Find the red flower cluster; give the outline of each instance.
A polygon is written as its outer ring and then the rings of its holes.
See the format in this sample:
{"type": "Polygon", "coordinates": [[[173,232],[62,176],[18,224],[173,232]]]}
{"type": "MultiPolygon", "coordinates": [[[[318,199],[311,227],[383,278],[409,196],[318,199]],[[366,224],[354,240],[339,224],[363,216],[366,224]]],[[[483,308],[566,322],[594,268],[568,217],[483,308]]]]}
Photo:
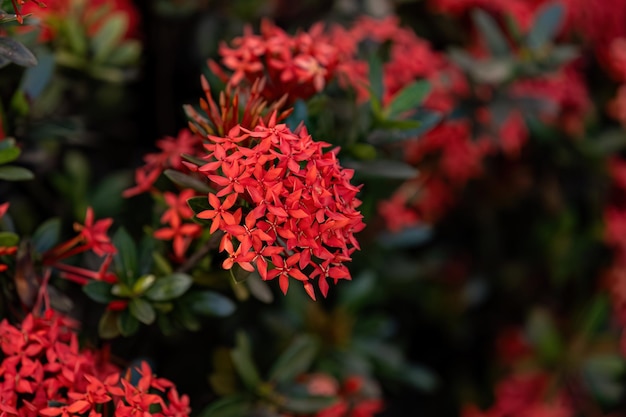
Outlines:
{"type": "Polygon", "coordinates": [[[314,141],[303,126],[293,132],[285,124],[277,124],[274,115],[266,126],[263,122],[252,130],[237,125],[224,137],[208,135],[210,143],[205,145],[207,163],[198,168],[217,188],[217,194],[208,194],[208,202],[212,208],[198,213],[197,218],[211,220],[211,233],[222,230],[225,234],[219,247],[229,255],[222,265],[228,270],[236,264],[249,271],[257,270],[263,279],[270,280],[278,277],[281,289],[286,293],[290,277],[302,281],[308,294],[315,300],[315,293],[310,280],[317,277],[319,290],[325,297],[328,291],[327,279],[350,279],[350,274],[344,264],[359,246],[353,234],[363,229],[362,215],[355,209],[361,204],[356,196],[360,188],[349,184],[354,171],[341,168],[334,152],[322,152],[329,144],[314,141]]]}
{"type": "Polygon", "coordinates": [[[153,185],[159,177],[166,169],[185,170],[181,155],[186,154],[195,155],[202,149],[201,145],[202,141],[200,137],[194,134],[189,129],[181,129],[177,137],[172,137],[168,136],[157,141],[156,145],[160,150],[160,152],[151,153],[144,156],[145,165],[137,169],[135,173],[136,186],[124,191],[123,196],[128,198],[142,193],[151,191],[153,185]]]}
{"type": "Polygon", "coordinates": [[[202,232],[201,226],[195,223],[190,222],[194,214],[186,202],[195,195],[194,191],[189,189],[180,191],[179,195],[169,192],[165,192],[163,196],[168,208],[162,215],[160,219],[162,224],[167,224],[168,226],[159,229],[154,232],[154,237],[163,240],[172,241],[173,253],[174,257],[177,262],[182,262],[185,257],[185,253],[194,239],[199,237],[202,232]]]}
{"type": "Polygon", "coordinates": [[[573,416],[574,412],[565,395],[561,392],[554,393],[550,392],[549,376],[541,373],[530,373],[511,376],[497,384],[495,395],[496,399],[491,408],[484,412],[472,405],[467,407],[463,410],[462,417],[568,417],[573,416]]]}
{"type": "Polygon", "coordinates": [[[47,4],[42,1],[32,0],[29,4],[28,0],[11,0],[17,19],[20,24],[23,23],[23,15],[30,13],[24,10],[34,3],[34,4],[40,8],[45,8],[47,4]]]}
{"type": "Polygon", "coordinates": [[[306,99],[321,91],[334,75],[339,59],[338,50],[324,33],[322,24],[315,25],[308,31],[299,32],[292,37],[269,21],[265,20],[261,23],[260,35],[255,35],[250,27],[246,28],[243,36],[235,38],[230,45],[222,43],[219,49],[222,64],[234,73],[228,78],[228,83],[234,87],[245,81],[251,85],[258,79],[266,76],[267,82],[263,94],[266,99],[274,102],[286,94],[290,103],[299,98],[306,99]]]}
{"type": "MultiPolygon", "coordinates": [[[[10,255],[10,256],[14,255],[17,251],[17,246],[0,246],[0,256],[10,255]]],[[[4,215],[9,207],[9,202],[0,204],[0,220],[4,215]]],[[[7,265],[0,262],[0,273],[8,269],[7,265]]]]}
{"type": "Polygon", "coordinates": [[[139,371],[141,377],[135,385],[130,383],[130,371],[123,376],[117,367],[106,361],[101,351],[79,350],[74,322],[48,309],[42,317],[28,315],[18,328],[4,320],[0,323],[0,348],[2,352],[2,362],[0,366],[0,410],[4,417],[57,417],[85,416],[98,417],[111,413],[116,416],[137,417],[157,416],[162,417],[183,417],[189,414],[188,397],[180,397],[172,383],[165,379],[155,377],[147,364],[143,363],[139,371]]]}

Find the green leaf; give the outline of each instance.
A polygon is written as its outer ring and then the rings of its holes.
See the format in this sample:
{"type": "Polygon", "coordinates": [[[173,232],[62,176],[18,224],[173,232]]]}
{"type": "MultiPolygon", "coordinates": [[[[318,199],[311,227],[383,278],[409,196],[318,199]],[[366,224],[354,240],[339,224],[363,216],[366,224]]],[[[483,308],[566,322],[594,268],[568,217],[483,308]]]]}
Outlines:
{"type": "Polygon", "coordinates": [[[532,50],[536,50],[544,46],[553,40],[562,25],[565,10],[563,5],[558,2],[553,2],[542,7],[536,14],[537,16],[529,33],[528,34],[526,41],[527,46],[532,50]]]}
{"type": "Polygon", "coordinates": [[[275,363],[270,371],[269,377],[272,382],[280,383],[290,381],[295,377],[308,371],[318,351],[318,345],[314,339],[309,336],[304,335],[295,339],[285,352],[283,352],[275,363]]]}
{"type": "Polygon", "coordinates": [[[55,62],[54,55],[50,52],[41,48],[38,53],[39,64],[35,66],[27,69],[25,72],[21,82],[21,88],[27,97],[32,100],[38,98],[48,84],[54,72],[55,66],[55,62]]]}
{"type": "Polygon", "coordinates": [[[294,413],[308,414],[315,413],[331,406],[339,400],[335,397],[319,396],[310,396],[312,397],[298,398],[286,398],[282,404],[283,408],[288,411],[294,413]]]}
{"type": "Polygon", "coordinates": [[[10,181],[23,181],[30,180],[34,179],[34,174],[29,170],[25,168],[21,167],[14,166],[8,165],[10,166],[0,166],[0,179],[10,181]]]}
{"type": "Polygon", "coordinates": [[[420,126],[407,129],[375,129],[368,135],[366,141],[374,145],[380,145],[400,142],[408,140],[416,139],[423,135],[435,127],[442,119],[442,114],[434,112],[418,112],[420,113],[411,118],[420,124],[418,125],[420,126]]]}
{"type": "Polygon", "coordinates": [[[211,404],[200,413],[200,417],[239,417],[251,415],[251,407],[246,398],[240,395],[236,395],[223,398],[211,404]]]}
{"type": "Polygon", "coordinates": [[[168,178],[174,183],[184,188],[191,189],[204,194],[214,193],[217,192],[202,181],[197,178],[191,176],[174,170],[169,169],[164,171],[164,175],[168,178]]]}
{"type": "Polygon", "coordinates": [[[117,249],[117,253],[113,256],[117,274],[121,281],[131,288],[137,273],[137,251],[135,243],[133,240],[123,227],[120,227],[113,237],[112,242],[117,249]]]}
{"type": "Polygon", "coordinates": [[[136,40],[128,40],[114,49],[109,55],[107,60],[107,64],[117,66],[129,66],[135,64],[140,59],[142,47],[140,42],[136,40]]]}
{"type": "Polygon", "coordinates": [[[99,63],[105,62],[110,55],[122,40],[128,28],[128,18],[123,12],[119,12],[109,14],[106,21],[99,29],[92,39],[92,47],[94,51],[94,62],[99,63]]]}
{"type": "Polygon", "coordinates": [[[83,292],[89,296],[93,300],[100,303],[107,304],[115,299],[114,295],[112,293],[112,289],[113,285],[109,283],[102,281],[94,281],[89,282],[82,287],[83,292]]]}
{"type": "Polygon", "coordinates": [[[197,214],[203,211],[214,209],[210,205],[208,201],[208,196],[199,196],[197,197],[193,197],[188,200],[187,199],[187,203],[194,213],[197,214]]]}
{"type": "Polygon", "coordinates": [[[174,314],[177,321],[184,326],[187,330],[192,331],[196,331],[200,330],[201,326],[200,322],[197,318],[190,310],[187,305],[180,303],[175,310],[174,314]]]}
{"type": "Polygon", "coordinates": [[[408,365],[399,373],[404,381],[411,385],[414,388],[423,392],[432,392],[437,386],[439,382],[437,378],[433,372],[423,367],[415,365],[408,365]]]}
{"type": "Polygon", "coordinates": [[[135,295],[141,295],[152,286],[155,281],[156,277],[151,274],[141,276],[133,285],[132,292],[135,295]]]}
{"type": "Polygon", "coordinates": [[[387,118],[394,119],[406,112],[406,111],[417,108],[424,100],[431,90],[431,86],[429,82],[425,80],[419,80],[405,87],[397,93],[394,96],[389,104],[384,111],[387,118]]]}
{"type": "Polygon", "coordinates": [[[350,161],[345,163],[346,166],[355,169],[360,176],[397,179],[411,179],[417,176],[418,172],[414,167],[403,162],[392,160],[378,160],[374,161],[350,161]]]}
{"type": "Polygon", "coordinates": [[[116,337],[120,335],[120,331],[117,324],[117,319],[120,312],[109,310],[105,310],[105,311],[99,322],[98,329],[99,335],[104,339],[111,339],[116,337]]]}
{"type": "Polygon", "coordinates": [[[383,93],[383,64],[381,58],[376,54],[374,53],[370,55],[368,63],[369,73],[369,87],[371,95],[370,101],[373,113],[378,117],[381,115],[381,105],[383,93]]]}
{"type": "Polygon", "coordinates": [[[251,295],[261,302],[269,304],[274,300],[274,296],[267,282],[262,280],[257,271],[250,275],[246,281],[249,290],[251,295]]]}
{"type": "Polygon", "coordinates": [[[4,149],[0,150],[0,165],[3,164],[7,164],[5,163],[11,162],[18,158],[21,153],[21,152],[20,148],[16,147],[11,147],[4,149]]]}
{"type": "Polygon", "coordinates": [[[187,291],[191,286],[193,282],[192,278],[188,275],[183,273],[173,273],[172,275],[157,278],[153,285],[146,291],[145,296],[154,301],[167,301],[179,297],[187,291]]]}
{"type": "Polygon", "coordinates": [[[472,13],[472,18],[477,28],[483,37],[492,55],[496,57],[505,57],[510,55],[510,50],[507,39],[500,29],[499,25],[492,17],[482,10],[474,10],[472,13]]]}
{"type": "Polygon", "coordinates": [[[553,363],[560,358],[564,348],[555,323],[549,312],[543,309],[537,308],[531,312],[526,328],[526,332],[529,340],[536,350],[542,360],[553,363]]]}
{"type": "Polygon", "coordinates": [[[16,233],[8,232],[4,231],[6,232],[0,232],[0,247],[7,247],[16,246],[19,242],[19,237],[16,233]]]}
{"type": "Polygon", "coordinates": [[[236,347],[231,352],[231,357],[233,361],[233,364],[238,374],[248,389],[255,391],[262,381],[252,358],[249,339],[243,333],[239,332],[236,337],[236,347]]]}
{"type": "Polygon", "coordinates": [[[72,17],[64,20],[62,28],[64,29],[68,41],[72,52],[79,57],[86,57],[87,49],[87,36],[81,24],[76,18],[72,17]]]}
{"type": "Polygon", "coordinates": [[[54,247],[60,239],[61,221],[59,218],[53,218],[46,221],[39,226],[34,233],[32,239],[35,250],[39,253],[43,253],[54,247]]]}
{"type": "Polygon", "coordinates": [[[185,302],[195,313],[203,315],[219,317],[225,317],[230,315],[235,311],[236,307],[235,303],[229,298],[213,291],[197,291],[199,292],[194,292],[185,297],[185,302]]]}
{"type": "Polygon", "coordinates": [[[118,315],[117,322],[117,326],[122,336],[128,337],[136,333],[139,328],[139,322],[137,318],[128,310],[124,310],[118,315]]]}
{"type": "Polygon", "coordinates": [[[7,59],[17,65],[29,67],[37,65],[37,60],[33,53],[29,50],[21,43],[14,39],[5,37],[0,37],[0,57],[7,59]]]}
{"type": "Polygon", "coordinates": [[[131,314],[141,322],[147,325],[149,325],[153,323],[156,317],[156,313],[154,309],[151,304],[147,301],[141,298],[132,298],[129,304],[129,310],[131,314]]]}

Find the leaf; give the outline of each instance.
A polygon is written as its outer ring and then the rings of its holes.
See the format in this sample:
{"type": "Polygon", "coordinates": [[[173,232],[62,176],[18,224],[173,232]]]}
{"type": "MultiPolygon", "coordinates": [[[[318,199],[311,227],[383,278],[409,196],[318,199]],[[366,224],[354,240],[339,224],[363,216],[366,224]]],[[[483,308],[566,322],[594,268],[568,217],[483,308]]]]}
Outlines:
{"type": "Polygon", "coordinates": [[[105,311],[99,322],[98,328],[98,332],[100,336],[104,339],[111,339],[117,337],[120,333],[117,323],[117,317],[119,314],[119,312],[110,310],[105,310],[105,311]]]}
{"type": "Polygon", "coordinates": [[[187,291],[191,286],[193,282],[192,278],[188,275],[183,273],[173,273],[172,275],[157,278],[153,285],[146,291],[145,296],[154,301],[167,301],[179,297],[187,291]]]}
{"type": "Polygon", "coordinates": [[[122,12],[108,14],[107,19],[92,38],[92,47],[94,51],[93,62],[100,63],[105,62],[110,55],[123,38],[128,28],[128,17],[122,12]]]}
{"type": "Polygon", "coordinates": [[[21,167],[14,166],[8,165],[10,166],[0,166],[0,179],[10,181],[23,181],[30,180],[34,179],[34,174],[29,170],[25,168],[21,167]]]}
{"type": "Polygon", "coordinates": [[[390,119],[394,119],[406,112],[419,106],[424,100],[431,90],[431,86],[429,82],[425,80],[419,80],[405,87],[397,93],[394,96],[389,104],[384,111],[384,114],[390,119]]]}
{"type": "Polygon", "coordinates": [[[381,58],[374,53],[369,56],[368,65],[369,73],[368,77],[369,81],[369,87],[371,95],[370,100],[372,111],[378,118],[381,114],[381,105],[383,93],[383,66],[381,58]]]}
{"type": "Polygon", "coordinates": [[[552,2],[542,7],[536,13],[537,16],[530,31],[527,36],[526,45],[532,50],[537,50],[552,41],[562,26],[565,10],[563,5],[558,2],[552,2]]]}
{"type": "Polygon", "coordinates": [[[212,209],[208,201],[208,196],[199,196],[197,197],[193,197],[187,200],[187,203],[194,213],[197,214],[203,211],[212,209]]]}
{"type": "Polygon", "coordinates": [[[208,407],[203,410],[200,414],[200,417],[238,417],[251,415],[251,408],[245,397],[238,395],[223,398],[213,403],[208,407]]]}
{"type": "Polygon", "coordinates": [[[551,363],[558,360],[561,356],[564,348],[555,323],[549,312],[543,309],[535,308],[531,313],[526,326],[526,332],[529,340],[541,358],[546,361],[551,363]]]}
{"type": "Polygon", "coordinates": [[[136,40],[129,40],[118,46],[108,55],[107,64],[117,66],[128,66],[132,65],[138,61],[141,55],[142,46],[140,42],[136,40]]]}
{"type": "Polygon", "coordinates": [[[235,303],[229,298],[213,291],[197,291],[199,292],[194,292],[185,298],[185,301],[195,313],[209,316],[224,317],[231,315],[235,311],[236,307],[235,303]]]}
{"type": "Polygon", "coordinates": [[[308,371],[318,351],[318,345],[314,339],[309,336],[303,335],[295,339],[287,349],[286,351],[282,353],[270,371],[269,377],[270,381],[278,383],[286,382],[291,380],[295,377],[308,371]]]}
{"type": "Polygon", "coordinates": [[[492,17],[482,10],[477,9],[472,12],[472,18],[474,23],[486,42],[488,48],[494,57],[505,57],[510,55],[510,50],[507,39],[500,29],[499,25],[492,17]]]}
{"type": "Polygon", "coordinates": [[[184,188],[192,189],[198,192],[206,194],[217,192],[202,181],[196,178],[178,171],[170,169],[164,171],[164,175],[176,184],[184,188]]]}
{"type": "Polygon", "coordinates": [[[426,111],[421,111],[411,119],[418,121],[419,126],[417,127],[406,129],[378,129],[374,130],[368,135],[367,140],[370,143],[374,145],[378,145],[394,143],[418,138],[432,129],[441,121],[443,117],[441,113],[426,111]]]}
{"type": "Polygon", "coordinates": [[[89,296],[93,300],[100,303],[107,304],[115,299],[114,295],[112,293],[112,289],[113,285],[109,283],[102,281],[98,281],[94,280],[89,282],[82,287],[83,292],[89,296]]]}
{"type": "Polygon", "coordinates": [[[113,237],[112,242],[117,249],[117,253],[113,256],[117,274],[121,281],[131,287],[137,272],[137,249],[134,241],[123,227],[120,227],[113,237]]]}
{"type": "Polygon", "coordinates": [[[431,392],[437,388],[438,380],[431,370],[415,365],[409,365],[404,367],[400,373],[402,379],[416,389],[425,392],[431,392]]]}
{"type": "Polygon", "coordinates": [[[274,296],[268,284],[259,277],[258,271],[250,275],[246,281],[249,290],[252,296],[261,302],[269,304],[274,300],[274,296]]]}
{"type": "Polygon", "coordinates": [[[21,82],[21,88],[27,97],[32,100],[38,98],[44,90],[53,75],[55,67],[55,60],[53,54],[44,49],[38,51],[39,64],[26,70],[21,82]]]}
{"type": "Polygon", "coordinates": [[[386,248],[408,248],[417,246],[430,240],[433,235],[433,228],[427,225],[422,225],[404,229],[398,232],[390,233],[392,232],[383,232],[379,238],[379,243],[386,248]]]}
{"type": "Polygon", "coordinates": [[[6,232],[0,232],[0,247],[9,247],[16,246],[19,242],[19,236],[16,234],[12,232],[8,232],[4,231],[6,232]]]}
{"type": "Polygon", "coordinates": [[[142,298],[132,298],[129,304],[129,310],[131,314],[141,322],[147,325],[149,325],[153,323],[156,317],[156,313],[154,309],[150,303],[142,298]]]}
{"type": "Polygon", "coordinates": [[[128,337],[136,333],[139,328],[139,322],[135,316],[131,314],[130,310],[124,310],[118,315],[117,320],[117,326],[122,336],[128,337]]]}
{"type": "Polygon", "coordinates": [[[11,147],[0,150],[0,165],[3,164],[7,164],[5,163],[11,162],[18,158],[21,153],[21,152],[20,148],[16,147],[11,147]]]}
{"type": "Polygon", "coordinates": [[[412,179],[418,174],[417,170],[411,166],[403,162],[391,160],[378,160],[374,161],[347,161],[345,165],[356,170],[359,175],[367,177],[375,177],[395,179],[412,179]]]}
{"type": "Polygon", "coordinates": [[[236,347],[231,352],[231,356],[235,369],[245,385],[251,390],[256,391],[256,389],[262,382],[255,364],[252,358],[249,340],[244,333],[238,332],[236,338],[236,347]]]}
{"type": "Polygon", "coordinates": [[[61,221],[59,218],[53,218],[46,221],[39,226],[34,233],[32,239],[35,250],[39,253],[43,253],[54,247],[60,239],[61,221]]]}
{"type": "Polygon", "coordinates": [[[31,67],[37,65],[37,60],[33,53],[29,50],[21,43],[11,38],[4,37],[0,37],[0,57],[7,59],[16,64],[22,66],[31,67]]]}
{"type": "MultiPolygon", "coordinates": [[[[71,51],[78,57],[85,57],[87,52],[87,36],[81,23],[74,17],[69,18],[65,19],[63,27],[65,30],[65,34],[70,46],[71,51]]],[[[83,61],[79,58],[77,58],[79,62],[83,61]]]]}
{"type": "Polygon", "coordinates": [[[310,396],[312,397],[298,398],[286,398],[282,404],[282,407],[287,411],[300,414],[307,414],[316,413],[335,404],[339,400],[335,397],[319,396],[310,396]]]}

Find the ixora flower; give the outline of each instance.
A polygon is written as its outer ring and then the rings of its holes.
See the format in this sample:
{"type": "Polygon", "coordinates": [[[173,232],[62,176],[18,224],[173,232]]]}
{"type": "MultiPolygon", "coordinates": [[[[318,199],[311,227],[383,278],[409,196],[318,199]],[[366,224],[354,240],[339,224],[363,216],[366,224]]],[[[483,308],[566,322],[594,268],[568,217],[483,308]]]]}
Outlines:
{"type": "Polygon", "coordinates": [[[29,1],[27,0],[11,0],[17,19],[19,23],[23,23],[23,15],[28,13],[21,9],[28,6],[34,4],[39,7],[46,7],[46,3],[42,1],[34,0],[29,1]]]}
{"type": "Polygon", "coordinates": [[[41,315],[28,314],[19,326],[14,326],[5,319],[0,324],[0,410],[4,417],[31,417],[40,416],[49,417],[83,415],[103,417],[108,409],[116,416],[138,416],[147,417],[152,415],[178,417],[185,417],[190,413],[187,396],[179,396],[172,382],[155,376],[145,361],[137,370],[140,376],[138,382],[130,383],[131,372],[124,372],[106,360],[105,352],[79,349],[75,322],[51,310],[47,310],[41,315]]]}
{"type": "Polygon", "coordinates": [[[360,187],[349,184],[354,172],[340,166],[336,157],[337,149],[329,152],[322,151],[330,144],[314,141],[302,125],[293,132],[284,124],[277,124],[275,113],[266,124],[262,122],[252,130],[236,125],[224,137],[208,135],[209,143],[203,145],[208,153],[204,158],[207,162],[197,169],[216,187],[216,193],[207,195],[209,209],[197,212],[197,218],[211,221],[210,232],[223,231],[220,249],[229,255],[222,265],[228,270],[236,264],[248,271],[257,270],[264,280],[278,279],[282,292],[287,293],[290,277],[301,281],[310,297],[315,299],[315,292],[311,280],[315,278],[322,295],[326,296],[329,288],[327,279],[350,279],[350,274],[344,263],[359,246],[353,234],[365,228],[361,215],[357,208],[361,203],[356,197],[360,187]]]}

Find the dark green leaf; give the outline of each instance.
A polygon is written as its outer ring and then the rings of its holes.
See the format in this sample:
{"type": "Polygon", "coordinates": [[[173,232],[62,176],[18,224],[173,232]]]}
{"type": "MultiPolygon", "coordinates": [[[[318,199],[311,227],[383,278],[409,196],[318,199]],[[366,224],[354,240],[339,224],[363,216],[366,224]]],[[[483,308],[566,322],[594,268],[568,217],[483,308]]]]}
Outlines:
{"type": "Polygon", "coordinates": [[[60,218],[53,218],[46,221],[39,226],[34,233],[32,239],[35,250],[39,253],[43,253],[51,249],[58,243],[60,238],[61,222],[60,218]]]}
{"type": "Polygon", "coordinates": [[[128,28],[128,17],[122,12],[110,13],[106,18],[106,20],[96,33],[92,39],[92,45],[94,52],[94,62],[99,63],[105,62],[110,55],[122,40],[128,28]]]}
{"type": "Polygon", "coordinates": [[[546,361],[552,363],[560,358],[564,348],[556,326],[552,317],[546,310],[536,308],[531,313],[526,328],[526,332],[529,340],[541,358],[546,361]]]}
{"type": "Polygon", "coordinates": [[[89,282],[82,287],[84,293],[85,293],[93,300],[100,303],[106,304],[116,299],[112,293],[112,284],[102,281],[94,281],[89,282]]]}
{"type": "Polygon", "coordinates": [[[559,30],[562,24],[565,10],[563,5],[558,2],[553,2],[542,7],[536,13],[537,16],[527,37],[526,44],[532,50],[536,50],[551,42],[559,30]]]}
{"type": "Polygon", "coordinates": [[[262,280],[258,273],[255,272],[250,275],[246,281],[251,294],[253,296],[258,300],[265,303],[271,303],[274,299],[273,293],[270,289],[268,283],[262,280]]]}
{"type": "Polygon", "coordinates": [[[123,337],[128,337],[136,333],[139,328],[139,322],[135,316],[131,314],[130,310],[123,310],[118,316],[117,321],[117,325],[120,332],[123,337]]]}
{"type": "Polygon", "coordinates": [[[257,387],[262,383],[261,378],[252,358],[249,340],[242,332],[237,334],[235,348],[231,352],[231,357],[233,361],[233,364],[244,384],[251,390],[256,391],[257,387]]]}
{"type": "Polygon", "coordinates": [[[312,397],[298,398],[286,398],[282,405],[285,410],[293,413],[312,414],[329,407],[336,403],[339,400],[335,397],[317,396],[310,396],[312,397]]]}
{"type": "Polygon", "coordinates": [[[391,160],[377,160],[375,161],[350,161],[345,163],[346,166],[355,169],[359,175],[369,177],[374,177],[396,179],[411,179],[417,176],[418,172],[415,168],[403,162],[391,160]]]}
{"type": "Polygon", "coordinates": [[[175,310],[175,317],[179,323],[183,325],[187,330],[192,331],[197,331],[201,329],[201,324],[197,317],[191,311],[186,304],[180,302],[175,310]]]}
{"type": "Polygon", "coordinates": [[[29,67],[37,65],[37,60],[30,50],[29,50],[22,44],[14,39],[5,37],[0,37],[0,57],[2,57],[9,60],[17,65],[29,67]]]}
{"type": "Polygon", "coordinates": [[[133,240],[123,227],[118,229],[113,237],[112,242],[117,249],[117,252],[114,257],[114,261],[118,277],[126,284],[131,287],[137,277],[137,251],[135,243],[133,240]]]}
{"type": "Polygon", "coordinates": [[[21,150],[17,147],[11,147],[0,150],[0,164],[5,164],[9,162],[11,162],[18,158],[21,153],[21,150]]]}
{"type": "Polygon", "coordinates": [[[235,311],[236,307],[235,303],[229,298],[213,291],[197,291],[199,292],[194,292],[185,297],[185,303],[188,304],[191,310],[198,314],[219,317],[225,317],[230,315],[235,311]]]}
{"type": "Polygon", "coordinates": [[[369,72],[369,86],[371,95],[370,100],[373,113],[377,116],[380,116],[381,112],[381,105],[383,94],[383,64],[381,58],[376,54],[374,53],[370,55],[368,64],[369,72]]]}
{"type": "Polygon", "coordinates": [[[239,417],[251,415],[251,407],[246,398],[240,395],[236,395],[223,398],[213,403],[200,413],[200,417],[239,417]]]}
{"type": "Polygon", "coordinates": [[[175,170],[168,169],[164,171],[165,176],[173,182],[178,185],[184,188],[188,188],[204,194],[214,193],[217,192],[199,179],[175,170]]]}
{"type": "Polygon", "coordinates": [[[197,214],[203,211],[207,210],[211,210],[213,209],[210,205],[208,201],[208,196],[200,196],[198,197],[194,197],[187,200],[187,203],[194,213],[197,214]]]}
{"type": "Polygon", "coordinates": [[[432,237],[433,233],[432,227],[425,225],[404,229],[398,232],[390,233],[392,232],[383,232],[379,238],[379,243],[383,246],[389,248],[408,248],[417,246],[426,242],[432,237]]]}
{"type": "Polygon", "coordinates": [[[425,80],[419,80],[405,87],[394,95],[390,104],[385,109],[384,114],[390,119],[394,119],[406,112],[406,111],[417,108],[424,100],[431,90],[431,86],[429,82],[425,80]]]}
{"type": "Polygon", "coordinates": [[[433,372],[425,368],[415,365],[409,365],[404,367],[399,374],[401,375],[402,379],[416,389],[425,392],[432,392],[437,387],[438,383],[437,377],[433,373],[433,372]]]}
{"type": "Polygon", "coordinates": [[[269,377],[272,382],[280,383],[289,381],[299,375],[304,373],[309,370],[318,350],[318,345],[314,339],[309,336],[304,335],[295,339],[285,352],[282,353],[270,371],[269,377]]]}
{"type": "Polygon", "coordinates": [[[115,48],[110,54],[107,60],[107,64],[111,65],[120,66],[128,66],[133,64],[137,62],[141,55],[141,51],[142,47],[140,42],[135,40],[128,40],[123,43],[115,48]]]}
{"type": "Polygon", "coordinates": [[[0,247],[9,247],[16,246],[19,242],[19,237],[16,233],[8,232],[4,231],[6,232],[0,232],[0,247]]]}
{"type": "Polygon", "coordinates": [[[120,312],[109,310],[105,310],[105,311],[99,322],[98,328],[98,332],[100,336],[104,339],[111,339],[117,337],[120,333],[117,323],[117,318],[120,312]]]}
{"type": "Polygon", "coordinates": [[[30,180],[34,179],[34,174],[29,170],[25,168],[21,167],[14,166],[8,165],[10,166],[0,166],[0,179],[10,181],[21,181],[30,180]]]}
{"type": "Polygon", "coordinates": [[[419,127],[404,130],[396,129],[378,129],[371,132],[367,138],[368,142],[376,145],[400,142],[407,140],[416,139],[429,131],[437,125],[441,121],[442,117],[441,113],[431,112],[421,112],[412,118],[419,123],[419,127]]]}
{"type": "Polygon", "coordinates": [[[156,317],[155,311],[151,304],[147,301],[141,298],[132,298],[129,304],[129,310],[131,314],[141,322],[145,324],[149,325],[153,323],[156,317]]]}
{"type": "Polygon", "coordinates": [[[511,54],[507,39],[500,29],[499,25],[492,17],[482,10],[477,9],[472,12],[472,18],[477,28],[486,42],[488,48],[494,57],[505,57],[511,54]]]}
{"type": "Polygon", "coordinates": [[[44,49],[38,51],[39,64],[26,70],[21,83],[22,89],[27,97],[32,100],[35,99],[41,95],[50,80],[55,68],[55,62],[53,54],[44,49]]]}
{"type": "Polygon", "coordinates": [[[157,278],[155,282],[148,290],[145,294],[146,297],[154,301],[167,301],[179,297],[187,291],[191,286],[193,282],[192,278],[188,275],[183,273],[173,273],[172,275],[157,278]]]}

